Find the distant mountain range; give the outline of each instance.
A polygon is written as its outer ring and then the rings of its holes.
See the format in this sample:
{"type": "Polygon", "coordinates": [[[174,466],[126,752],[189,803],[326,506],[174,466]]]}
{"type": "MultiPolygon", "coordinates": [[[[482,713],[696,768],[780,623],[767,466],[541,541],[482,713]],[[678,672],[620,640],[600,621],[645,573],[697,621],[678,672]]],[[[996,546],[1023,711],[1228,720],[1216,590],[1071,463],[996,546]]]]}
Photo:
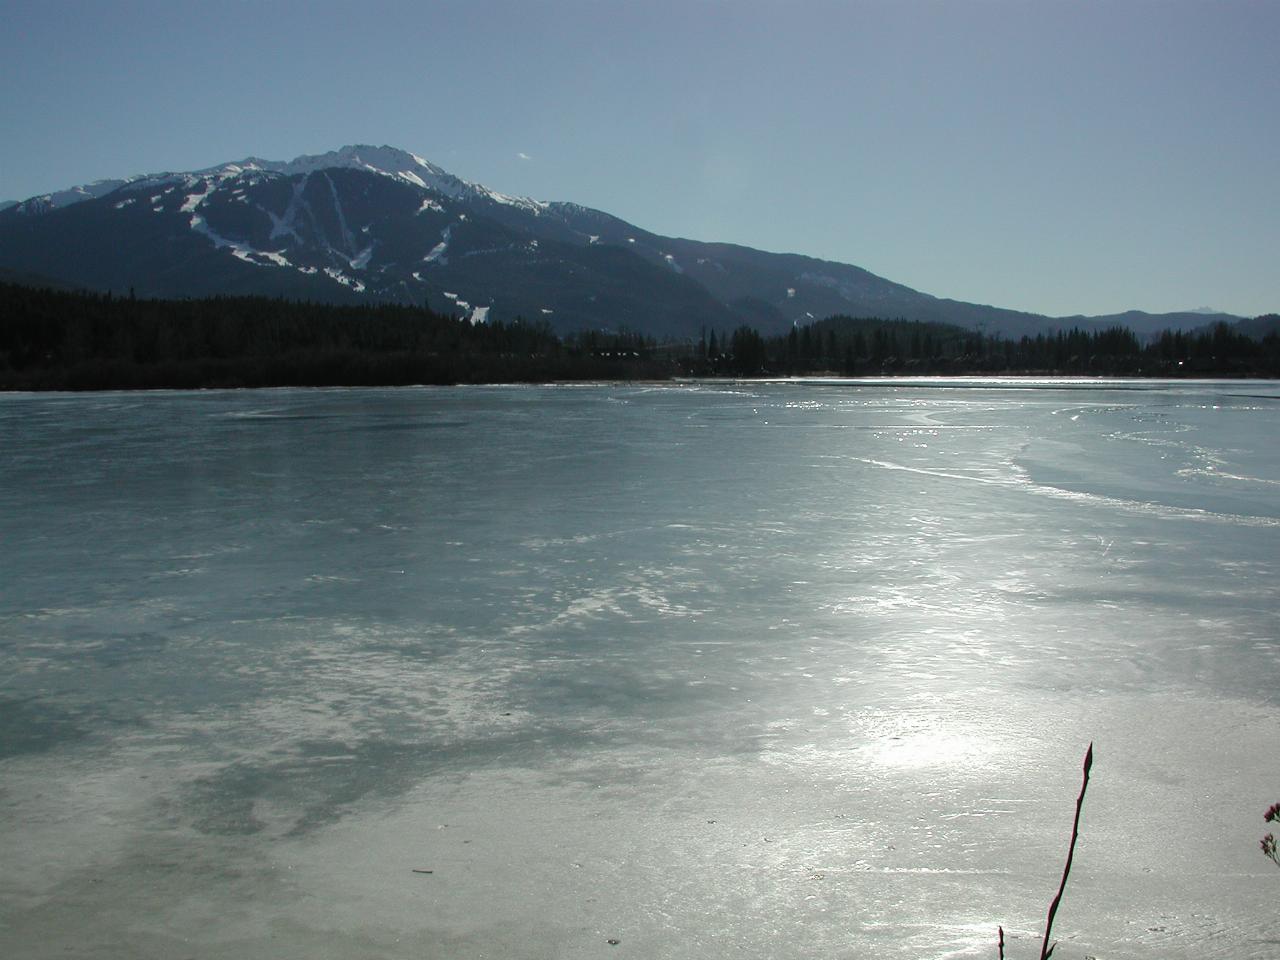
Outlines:
{"type": "Polygon", "coordinates": [[[258,294],[343,303],[370,301],[415,302],[466,314],[473,320],[543,319],[559,332],[594,328],[635,330],[652,336],[697,337],[702,330],[727,330],[746,323],[768,335],[835,314],[946,322],[1013,337],[1071,327],[1095,328],[1121,324],[1142,335],[1164,329],[1190,329],[1241,317],[1202,311],[1059,318],[934,297],[846,264],[740,246],[660,236],[600,211],[571,203],[538,201],[502,194],[454,176],[419,156],[391,147],[353,146],[284,162],[253,158],[187,173],[166,173],[102,181],[0,207],[0,268],[12,276],[40,275],[85,288],[163,297],[258,294]]]}

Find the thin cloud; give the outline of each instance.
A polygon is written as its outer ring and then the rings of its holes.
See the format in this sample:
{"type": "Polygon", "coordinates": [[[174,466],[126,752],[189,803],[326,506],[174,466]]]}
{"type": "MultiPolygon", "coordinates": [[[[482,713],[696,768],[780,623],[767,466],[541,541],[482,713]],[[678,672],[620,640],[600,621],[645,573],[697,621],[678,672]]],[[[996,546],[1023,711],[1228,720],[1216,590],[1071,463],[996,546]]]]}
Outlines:
{"type": "Polygon", "coordinates": [[[523,161],[531,161],[533,158],[529,155],[523,152],[518,152],[516,156],[519,159],[523,161]]]}

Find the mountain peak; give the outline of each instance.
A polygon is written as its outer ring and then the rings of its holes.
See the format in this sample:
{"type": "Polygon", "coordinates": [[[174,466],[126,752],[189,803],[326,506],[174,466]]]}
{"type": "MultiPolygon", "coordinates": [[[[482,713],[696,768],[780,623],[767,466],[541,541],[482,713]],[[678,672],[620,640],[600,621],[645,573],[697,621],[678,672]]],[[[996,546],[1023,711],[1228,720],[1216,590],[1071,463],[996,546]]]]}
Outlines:
{"type": "Polygon", "coordinates": [[[451,196],[457,196],[465,192],[470,185],[428,161],[407,151],[385,145],[381,147],[361,144],[345,146],[336,150],[314,155],[302,155],[287,161],[268,160],[258,157],[250,157],[237,161],[232,161],[194,172],[195,176],[235,175],[243,172],[264,171],[287,175],[303,175],[327,169],[354,169],[390,177],[422,188],[433,189],[451,196]]]}
{"type": "Polygon", "coordinates": [[[402,149],[386,145],[354,144],[321,154],[299,156],[291,160],[281,161],[253,157],[223,163],[186,174],[172,173],[141,175],[122,179],[98,181],[47,194],[16,204],[26,212],[37,213],[104,196],[123,186],[153,185],[162,181],[196,177],[215,177],[220,179],[254,171],[263,171],[287,176],[304,175],[328,169],[352,169],[384,176],[455,199],[482,199],[540,214],[547,209],[548,204],[528,198],[502,194],[483,186],[457,177],[418,155],[402,149]]]}
{"type": "Polygon", "coordinates": [[[360,144],[345,146],[337,150],[315,155],[304,155],[285,162],[250,159],[241,165],[253,164],[263,168],[289,174],[306,173],[322,169],[345,168],[364,170],[407,181],[419,186],[428,186],[428,180],[444,179],[453,182],[462,183],[441,168],[416,155],[398,148],[360,144]]]}
{"type": "Polygon", "coordinates": [[[456,199],[480,197],[505,205],[520,207],[535,213],[546,209],[548,204],[528,198],[505,195],[478,184],[457,177],[420,156],[396,147],[356,144],[322,154],[301,156],[286,162],[263,161],[254,159],[243,161],[239,166],[255,165],[259,168],[291,175],[335,168],[357,169],[385,176],[456,199]]]}

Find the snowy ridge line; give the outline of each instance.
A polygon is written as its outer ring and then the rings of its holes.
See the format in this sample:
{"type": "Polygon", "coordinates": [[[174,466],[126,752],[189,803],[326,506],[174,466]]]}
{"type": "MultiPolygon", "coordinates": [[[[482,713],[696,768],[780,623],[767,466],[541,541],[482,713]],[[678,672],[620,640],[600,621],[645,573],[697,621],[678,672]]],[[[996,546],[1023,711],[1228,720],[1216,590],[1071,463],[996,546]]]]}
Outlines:
{"type": "Polygon", "coordinates": [[[455,199],[482,198],[504,205],[518,207],[539,215],[551,206],[546,202],[503,194],[483,186],[457,177],[418,155],[388,146],[352,145],[322,154],[301,156],[289,161],[273,161],[251,158],[202,171],[207,174],[232,169],[235,175],[249,171],[261,171],[287,175],[304,174],[335,168],[356,169],[381,175],[455,199]]]}
{"type": "Polygon", "coordinates": [[[68,206],[81,201],[106,196],[130,182],[130,180],[100,180],[89,184],[81,185],[64,190],[35,196],[16,204],[16,208],[22,213],[36,213],[68,206]]]}
{"type": "Polygon", "coordinates": [[[300,156],[288,161],[275,161],[251,157],[190,172],[167,172],[138,175],[126,178],[101,180],[29,198],[15,205],[23,213],[38,213],[105,196],[121,188],[136,189],[182,182],[189,187],[201,179],[216,178],[221,181],[253,173],[290,176],[337,168],[354,169],[377,174],[454,199],[481,199],[506,206],[517,207],[538,215],[550,210],[551,204],[529,198],[504,194],[455,176],[417,155],[390,146],[350,145],[328,153],[300,156]]]}

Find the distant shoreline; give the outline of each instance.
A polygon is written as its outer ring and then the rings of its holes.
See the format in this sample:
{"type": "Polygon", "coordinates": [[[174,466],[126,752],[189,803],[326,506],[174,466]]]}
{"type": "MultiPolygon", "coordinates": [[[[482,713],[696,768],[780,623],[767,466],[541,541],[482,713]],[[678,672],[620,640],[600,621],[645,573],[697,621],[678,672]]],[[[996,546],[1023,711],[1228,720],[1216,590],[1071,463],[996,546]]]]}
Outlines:
{"type": "Polygon", "coordinates": [[[805,377],[613,379],[502,381],[455,383],[349,384],[290,384],[247,386],[154,387],[73,389],[56,388],[40,389],[0,387],[0,396],[75,396],[110,393],[147,394],[292,391],[331,391],[504,388],[523,389],[562,387],[586,388],[617,387],[745,386],[754,385],[807,387],[877,387],[930,390],[958,388],[1024,390],[1063,389],[1151,390],[1180,386],[1208,386],[1239,383],[1278,384],[1280,377],[1085,377],[1069,375],[957,375],[948,377],[925,378],[908,376],[892,377],[805,377]]]}
{"type": "Polygon", "coordinates": [[[353,307],[254,297],[218,297],[196,300],[148,300],[0,283],[0,390],[31,392],[299,387],[366,387],[464,384],[626,382],[824,382],[922,384],[963,378],[983,380],[1274,379],[1280,376],[1280,331],[1255,338],[1222,325],[1194,334],[1168,332],[1144,343],[1123,327],[1091,332],[1076,329],[1012,341],[951,325],[835,316],[769,339],[745,324],[730,333],[703,330],[698,340],[659,341],[635,331],[555,333],[546,322],[478,322],[416,306],[389,304],[353,307]]]}

